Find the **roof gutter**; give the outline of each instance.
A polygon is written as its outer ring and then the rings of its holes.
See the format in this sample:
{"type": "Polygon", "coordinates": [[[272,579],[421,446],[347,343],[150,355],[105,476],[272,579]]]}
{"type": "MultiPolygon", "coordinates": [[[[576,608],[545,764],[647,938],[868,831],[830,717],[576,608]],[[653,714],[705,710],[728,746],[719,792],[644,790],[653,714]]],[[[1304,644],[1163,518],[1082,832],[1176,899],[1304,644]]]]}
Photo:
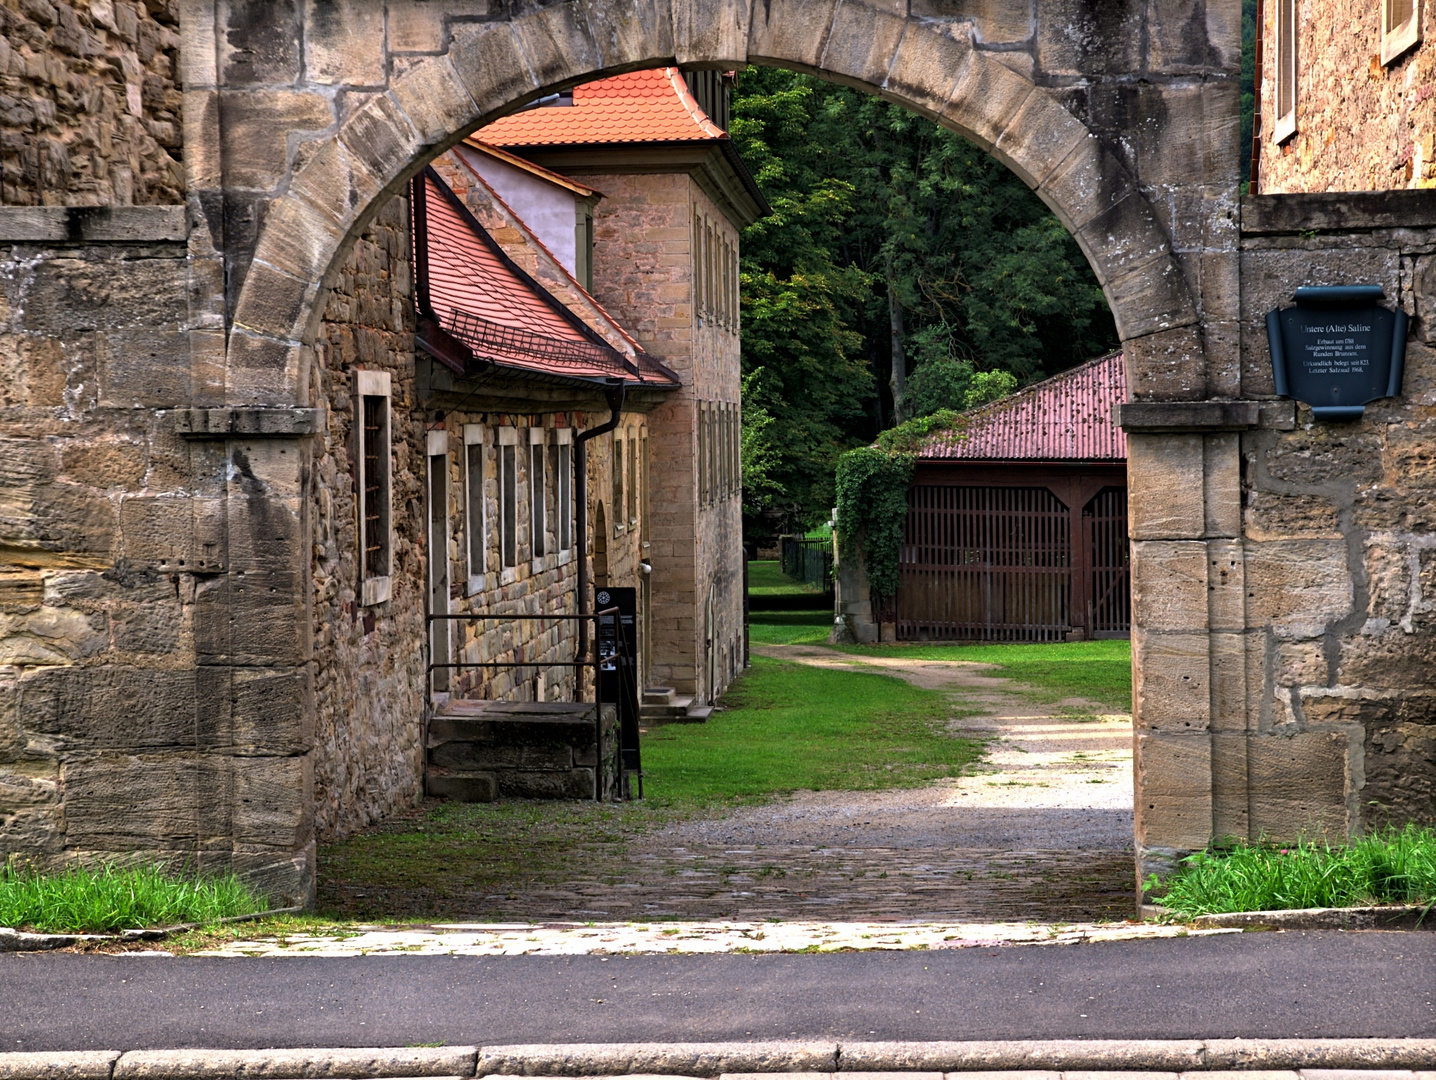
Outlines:
{"type": "Polygon", "coordinates": [[[426,179],[432,174],[438,180],[431,167],[427,167],[410,181],[410,195],[413,226],[414,262],[415,272],[416,344],[431,356],[461,376],[469,372],[471,365],[488,366],[488,361],[479,362],[468,346],[444,329],[432,305],[429,266],[429,240],[426,179]]]}
{"type": "MultiPolygon", "coordinates": [[[[619,425],[626,394],[626,384],[620,378],[605,379],[605,397],[611,413],[609,420],[602,425],[578,433],[574,439],[574,466],[576,487],[575,496],[576,529],[581,547],[578,560],[577,605],[579,618],[577,659],[585,657],[588,651],[588,623],[582,616],[589,614],[589,551],[587,489],[587,442],[599,436],[611,432],[619,425]]],[[[576,698],[582,698],[582,685],[575,685],[576,698]]]]}

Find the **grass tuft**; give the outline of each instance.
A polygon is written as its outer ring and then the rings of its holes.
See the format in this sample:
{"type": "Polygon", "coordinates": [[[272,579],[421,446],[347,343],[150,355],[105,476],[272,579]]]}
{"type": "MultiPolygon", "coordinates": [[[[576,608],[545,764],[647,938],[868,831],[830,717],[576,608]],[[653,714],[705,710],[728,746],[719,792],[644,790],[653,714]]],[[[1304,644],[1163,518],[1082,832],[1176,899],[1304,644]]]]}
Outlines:
{"type": "Polygon", "coordinates": [[[99,933],[184,923],[211,923],[223,918],[251,914],[268,909],[268,899],[255,893],[235,875],[201,876],[172,872],[163,864],[121,868],[109,863],[97,869],[73,867],[56,874],[38,874],[8,866],[0,868],[0,925],[45,933],[99,933]]]}
{"type": "Polygon", "coordinates": [[[1163,885],[1154,875],[1147,881],[1148,892],[1166,891],[1153,901],[1184,917],[1217,913],[1335,907],[1431,903],[1436,897],[1436,828],[1411,825],[1399,830],[1391,829],[1362,838],[1343,848],[1304,840],[1283,847],[1266,843],[1239,844],[1227,850],[1206,850],[1185,858],[1183,869],[1163,885]]]}

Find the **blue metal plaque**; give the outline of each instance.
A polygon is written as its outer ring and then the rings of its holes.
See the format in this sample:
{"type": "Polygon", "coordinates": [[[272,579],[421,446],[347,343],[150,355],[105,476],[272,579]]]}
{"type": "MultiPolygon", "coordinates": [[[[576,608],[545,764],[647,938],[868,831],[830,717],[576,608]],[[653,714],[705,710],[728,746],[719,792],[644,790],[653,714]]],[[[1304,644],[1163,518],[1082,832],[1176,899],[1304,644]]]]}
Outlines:
{"type": "Polygon", "coordinates": [[[1363,416],[1365,403],[1399,394],[1402,382],[1408,319],[1405,311],[1383,308],[1384,290],[1378,285],[1297,288],[1294,307],[1271,310],[1266,318],[1276,393],[1311,405],[1315,418],[1329,420],[1355,420],[1363,416]]]}

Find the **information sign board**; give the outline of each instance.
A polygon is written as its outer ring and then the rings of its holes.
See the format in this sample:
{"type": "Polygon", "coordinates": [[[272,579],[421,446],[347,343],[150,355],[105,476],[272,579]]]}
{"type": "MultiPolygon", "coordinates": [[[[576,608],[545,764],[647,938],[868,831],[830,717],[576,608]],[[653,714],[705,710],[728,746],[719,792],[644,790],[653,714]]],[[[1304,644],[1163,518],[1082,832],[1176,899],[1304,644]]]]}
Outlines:
{"type": "Polygon", "coordinates": [[[1377,285],[1298,288],[1293,307],[1269,311],[1266,321],[1276,392],[1310,405],[1317,419],[1352,420],[1362,417],[1367,402],[1397,395],[1401,390],[1408,320],[1405,311],[1383,308],[1384,291],[1377,285]]]}
{"type": "Polygon", "coordinates": [[[636,640],[636,589],[632,587],[604,587],[597,589],[595,596],[597,611],[616,608],[618,614],[599,614],[597,640],[599,648],[601,691],[604,702],[617,702],[620,737],[620,757],[624,773],[639,772],[640,766],[638,723],[639,717],[637,645],[636,640]]]}

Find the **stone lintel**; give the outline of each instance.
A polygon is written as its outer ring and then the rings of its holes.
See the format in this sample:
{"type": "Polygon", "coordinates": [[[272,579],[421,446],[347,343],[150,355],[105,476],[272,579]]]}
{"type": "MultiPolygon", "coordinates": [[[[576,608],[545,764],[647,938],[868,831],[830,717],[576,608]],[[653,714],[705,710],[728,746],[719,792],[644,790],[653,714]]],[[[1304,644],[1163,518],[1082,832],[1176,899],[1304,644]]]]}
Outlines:
{"type": "Polygon", "coordinates": [[[1256,427],[1259,421],[1260,403],[1256,401],[1181,401],[1175,402],[1127,402],[1116,405],[1116,422],[1127,432],[1155,433],[1164,434],[1247,430],[1256,427]]]}
{"type": "Polygon", "coordinates": [[[56,207],[26,206],[0,208],[0,243],[182,242],[188,239],[188,223],[185,206],[56,207]]]}
{"type": "Polygon", "coordinates": [[[193,439],[220,439],[234,437],[307,437],[323,432],[324,422],[321,410],[314,408],[284,407],[240,407],[236,408],[195,408],[176,410],[175,415],[175,432],[183,437],[193,439]]]}
{"type": "Polygon", "coordinates": [[[1436,227],[1436,191],[1421,189],[1406,190],[1281,194],[1246,196],[1241,199],[1240,229],[1243,235],[1269,235],[1308,232],[1344,232],[1376,229],[1436,227]]]}

